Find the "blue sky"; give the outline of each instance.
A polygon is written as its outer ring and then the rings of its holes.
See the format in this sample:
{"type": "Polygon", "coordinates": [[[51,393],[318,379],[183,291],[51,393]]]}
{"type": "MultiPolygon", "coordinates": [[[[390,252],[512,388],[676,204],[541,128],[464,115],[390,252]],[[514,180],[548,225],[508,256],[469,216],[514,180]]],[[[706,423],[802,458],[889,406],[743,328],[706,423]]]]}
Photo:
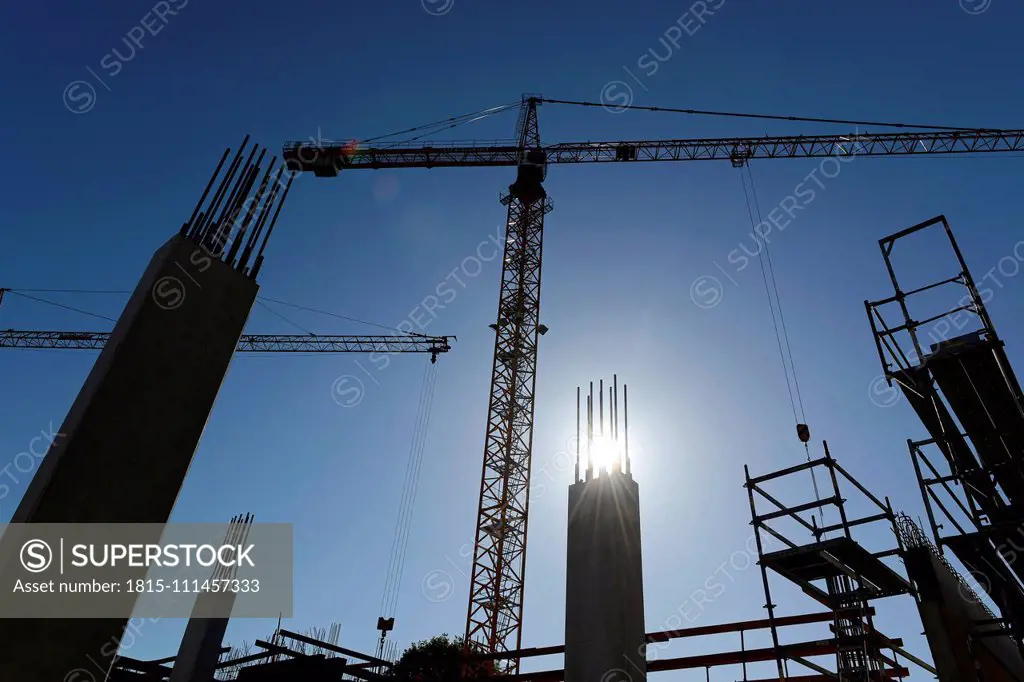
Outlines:
{"type": "MultiPolygon", "coordinates": [[[[185,221],[225,145],[236,146],[246,132],[275,152],[286,139],[370,137],[517,100],[523,91],[589,102],[631,91],[634,104],[985,127],[1020,127],[1016,38],[1024,10],[1005,0],[857,4],[726,1],[697,24],[687,3],[591,3],[586,10],[540,2],[368,3],[217,3],[176,0],[160,25],[145,2],[107,6],[61,2],[5,9],[6,106],[0,116],[8,158],[0,239],[0,287],[131,290],[153,251],[185,221]],[[144,21],[152,27],[129,59],[123,40],[144,21]]],[[[573,432],[575,386],[615,373],[631,386],[631,425],[639,451],[633,466],[642,494],[647,629],[662,629],[716,570],[745,546],[750,530],[741,465],[760,473],[802,461],[759,269],[731,264],[729,253],[752,242],[739,171],[724,162],[551,167],[546,185],[556,208],[547,218],[542,321],[552,329],[541,341],[533,477],[547,486],[532,501],[523,645],[562,642],[567,468],[558,464],[573,432]],[[722,283],[719,303],[704,309],[691,300],[691,284],[709,274],[722,283]]],[[[342,644],[371,651],[426,357],[398,357],[382,372],[352,354],[305,357],[240,357],[233,363],[174,513],[177,521],[225,521],[237,512],[295,524],[295,617],[284,624],[295,631],[342,622],[342,644]],[[362,376],[366,392],[357,406],[344,408],[332,398],[332,385],[342,375],[362,376]]],[[[873,490],[916,518],[923,512],[904,441],[924,435],[906,403],[880,408],[871,384],[880,372],[861,301],[889,295],[877,238],[943,212],[948,216],[977,279],[1009,255],[1021,237],[1015,199],[1022,179],[1020,161],[1013,155],[955,159],[856,159],[843,167],[769,244],[815,448],[826,437],[836,458],[873,490]]],[[[498,196],[515,177],[511,168],[352,172],[334,180],[299,179],[274,234],[260,281],[264,295],[393,327],[403,320],[504,223],[498,196]]],[[[499,265],[488,260],[422,330],[459,336],[452,352],[441,359],[394,635],[399,643],[464,629],[471,543],[476,512],[499,265]]],[[[59,425],[96,357],[91,352],[7,351],[0,356],[5,395],[0,416],[0,466],[14,459],[40,430],[59,425]]],[[[547,142],[833,132],[849,128],[543,105],[540,134],[547,142]]],[[[700,625],[762,617],[764,598],[756,568],[747,568],[696,616],[700,625]]],[[[109,322],[8,295],[0,308],[2,327],[109,330],[109,322]]],[[[776,206],[821,165],[817,159],[754,162],[751,168],[763,212],[776,206]]],[[[996,274],[999,283],[989,307],[1013,361],[1020,356],[1020,277],[996,274]]],[[[149,659],[174,653],[184,621],[163,621],[147,627],[128,655],[149,659]]],[[[912,603],[904,598],[882,629],[923,651],[912,603]]],[[[40,294],[66,304],[116,318],[125,296],[40,294]]],[[[320,332],[363,333],[374,329],[300,311],[277,308],[300,326],[320,332]]],[[[458,139],[509,138],[515,112],[455,130],[458,139]]],[[[228,629],[231,643],[267,635],[274,621],[236,621],[228,629]]],[[[256,306],[247,331],[297,333],[296,329],[256,306]]],[[[664,657],[736,647],[732,641],[673,645],[664,657]]],[[[949,276],[911,253],[904,264],[914,276],[949,276]]],[[[22,479],[0,503],[7,519],[26,484],[22,479]]],[[[795,596],[780,611],[814,611],[814,602],[795,596]]],[[[796,502],[813,493],[803,485],[791,491],[796,502]]],[[[689,679],[695,672],[662,674],[658,679],[689,679]]]]}

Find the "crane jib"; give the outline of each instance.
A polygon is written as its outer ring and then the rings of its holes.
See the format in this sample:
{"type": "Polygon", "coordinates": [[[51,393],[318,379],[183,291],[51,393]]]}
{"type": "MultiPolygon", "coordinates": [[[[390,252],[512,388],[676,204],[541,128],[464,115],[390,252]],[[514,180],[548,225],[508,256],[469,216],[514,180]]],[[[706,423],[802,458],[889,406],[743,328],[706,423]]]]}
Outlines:
{"type": "MultiPolygon", "coordinates": [[[[649,161],[722,160],[863,155],[874,156],[1011,152],[1024,150],[1024,130],[996,130],[915,131],[875,134],[859,133],[796,136],[585,142],[546,145],[532,152],[543,154],[543,164],[649,161]]],[[[371,169],[413,167],[429,168],[442,167],[517,166],[524,162],[519,147],[488,142],[399,147],[364,147],[349,143],[336,145],[322,142],[316,146],[300,142],[287,145],[283,153],[285,161],[291,170],[314,172],[318,176],[334,177],[342,169],[371,169]]]]}

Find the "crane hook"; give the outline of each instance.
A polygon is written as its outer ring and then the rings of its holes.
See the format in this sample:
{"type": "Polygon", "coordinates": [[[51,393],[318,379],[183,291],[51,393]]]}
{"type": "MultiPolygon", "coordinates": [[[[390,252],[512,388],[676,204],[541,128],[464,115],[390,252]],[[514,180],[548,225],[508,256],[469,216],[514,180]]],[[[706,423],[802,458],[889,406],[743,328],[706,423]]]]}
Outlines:
{"type": "Polygon", "coordinates": [[[797,424],[796,427],[797,433],[799,440],[803,443],[808,443],[810,439],[810,435],[809,426],[805,424],[797,424]]]}

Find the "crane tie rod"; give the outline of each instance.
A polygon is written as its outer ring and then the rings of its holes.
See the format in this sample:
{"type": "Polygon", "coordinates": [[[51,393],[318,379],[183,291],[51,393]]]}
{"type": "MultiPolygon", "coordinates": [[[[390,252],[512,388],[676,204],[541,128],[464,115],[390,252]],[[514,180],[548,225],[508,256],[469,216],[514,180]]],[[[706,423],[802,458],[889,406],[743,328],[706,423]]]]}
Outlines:
{"type": "Polygon", "coordinates": [[[451,117],[430,123],[420,125],[386,134],[359,140],[359,144],[365,144],[371,142],[378,142],[401,135],[417,132],[422,133],[411,138],[388,142],[387,144],[399,145],[420,139],[434,133],[453,128],[482,119],[507,110],[520,105],[516,102],[483,109],[478,111],[451,117]]]}
{"type": "MultiPolygon", "coordinates": [[[[811,117],[714,111],[706,110],[672,108],[649,106],[627,105],[620,109],[630,109],[648,111],[655,111],[699,115],[803,122],[828,123],[850,125],[941,130],[948,131],[997,132],[1004,130],[997,128],[975,128],[871,121],[864,121],[811,117]]],[[[606,103],[581,101],[542,99],[543,103],[550,103],[606,107],[606,103]]]]}
{"type": "Polygon", "coordinates": [[[16,295],[21,297],[79,313],[85,315],[105,320],[111,322],[115,322],[118,320],[99,314],[90,312],[79,308],[51,301],[24,293],[23,292],[28,290],[3,289],[8,293],[16,295]]]}

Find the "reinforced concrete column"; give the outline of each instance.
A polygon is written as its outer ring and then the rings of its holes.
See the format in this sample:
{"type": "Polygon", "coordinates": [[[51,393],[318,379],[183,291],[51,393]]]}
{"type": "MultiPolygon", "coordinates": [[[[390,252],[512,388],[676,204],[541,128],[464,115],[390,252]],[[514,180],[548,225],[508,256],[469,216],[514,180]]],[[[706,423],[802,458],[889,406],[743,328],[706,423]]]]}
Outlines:
{"type": "MultiPolygon", "coordinates": [[[[165,523],[170,516],[257,293],[257,282],[186,237],[177,234],[155,253],[59,430],[61,435],[43,459],[14,516],[13,523],[165,523]]],[[[136,595],[124,593],[112,596],[123,610],[125,619],[0,619],[0,680],[14,682],[102,682],[120,644],[136,595]]],[[[0,558],[11,557],[0,574],[5,586],[23,575],[13,537],[0,542],[0,558]]],[[[30,579],[46,579],[45,573],[30,579]]]]}
{"type": "Polygon", "coordinates": [[[643,596],[639,496],[638,485],[629,474],[614,470],[571,485],[569,489],[569,507],[565,633],[565,682],[642,682],[646,680],[646,645],[643,596]]]}

